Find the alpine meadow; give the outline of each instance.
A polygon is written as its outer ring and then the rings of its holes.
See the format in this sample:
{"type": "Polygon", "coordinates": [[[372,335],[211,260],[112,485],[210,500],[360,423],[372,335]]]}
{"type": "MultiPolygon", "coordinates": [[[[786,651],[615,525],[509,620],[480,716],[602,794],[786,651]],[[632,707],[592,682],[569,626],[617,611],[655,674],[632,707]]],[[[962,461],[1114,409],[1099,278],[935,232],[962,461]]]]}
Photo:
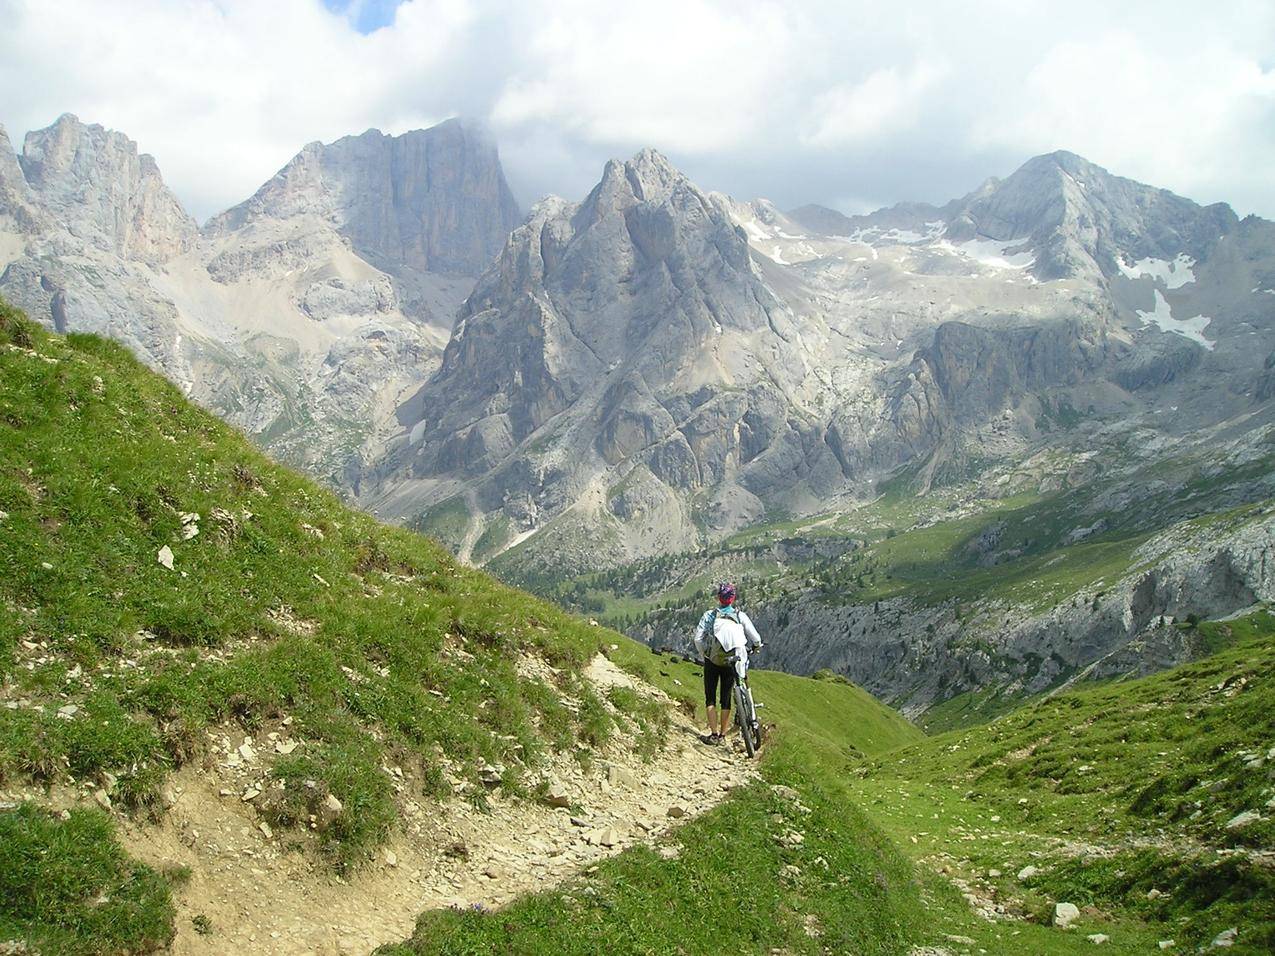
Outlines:
{"type": "Polygon", "coordinates": [[[1081,4],[1067,19],[1031,4],[915,5],[691,1],[610,10],[562,1],[307,0],[48,5],[0,1],[0,287],[0,954],[683,954],[906,956],[1275,952],[1275,221],[1270,169],[1275,12],[1247,3],[1209,15],[1186,3],[1081,4]]]}

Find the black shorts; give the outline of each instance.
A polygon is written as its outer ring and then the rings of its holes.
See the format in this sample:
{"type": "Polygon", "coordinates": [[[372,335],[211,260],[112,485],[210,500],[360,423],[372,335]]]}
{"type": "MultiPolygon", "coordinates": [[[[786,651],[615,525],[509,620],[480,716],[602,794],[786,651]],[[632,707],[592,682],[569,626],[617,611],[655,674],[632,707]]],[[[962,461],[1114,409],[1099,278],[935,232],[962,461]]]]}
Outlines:
{"type": "Polygon", "coordinates": [[[727,710],[731,709],[731,695],[736,679],[736,675],[733,665],[717,665],[706,659],[704,666],[704,683],[706,706],[714,706],[717,693],[720,682],[720,709],[727,710]]]}

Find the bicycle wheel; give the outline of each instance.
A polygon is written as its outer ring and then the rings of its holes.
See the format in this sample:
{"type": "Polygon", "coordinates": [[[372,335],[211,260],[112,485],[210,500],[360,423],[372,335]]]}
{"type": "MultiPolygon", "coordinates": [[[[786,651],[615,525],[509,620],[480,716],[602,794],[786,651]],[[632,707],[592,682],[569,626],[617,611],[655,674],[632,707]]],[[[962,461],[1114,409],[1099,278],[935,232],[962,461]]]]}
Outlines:
{"type": "Polygon", "coordinates": [[[753,757],[760,742],[760,735],[754,736],[756,721],[750,694],[741,686],[737,685],[735,689],[736,703],[736,718],[748,757],[753,757]]]}

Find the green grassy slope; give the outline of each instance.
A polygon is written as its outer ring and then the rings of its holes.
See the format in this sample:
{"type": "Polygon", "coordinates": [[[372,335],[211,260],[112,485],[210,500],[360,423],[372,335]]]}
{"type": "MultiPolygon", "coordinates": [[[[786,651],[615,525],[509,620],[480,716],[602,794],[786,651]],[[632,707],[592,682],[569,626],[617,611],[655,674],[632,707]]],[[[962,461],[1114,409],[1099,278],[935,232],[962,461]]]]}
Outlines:
{"type": "MultiPolygon", "coordinates": [[[[673,860],[645,848],[626,852],[565,886],[527,898],[496,913],[451,910],[424,914],[411,941],[384,953],[566,953],[765,952],[775,946],[791,952],[907,953],[913,940],[924,936],[922,887],[907,859],[850,803],[844,770],[861,758],[921,740],[920,731],[857,688],[841,680],[819,681],[757,670],[752,681],[765,718],[778,726],[767,743],[762,782],[734,794],[726,803],[683,828],[662,848],[673,860]],[[782,838],[793,831],[803,834],[800,846],[783,845],[782,838]]],[[[701,701],[699,668],[680,660],[654,655],[642,646],[622,638],[607,653],[620,665],[684,701],[701,701]]]]}
{"type": "MultiPolygon", "coordinates": [[[[595,745],[612,733],[613,717],[578,672],[599,648],[602,631],[455,563],[436,543],[345,508],[334,496],[258,454],[241,435],[185,401],[176,388],[143,368],[119,346],[94,337],[49,335],[0,302],[0,788],[20,795],[39,785],[76,789],[83,802],[141,814],[162,812],[166,775],[202,754],[213,726],[236,726],[247,734],[287,725],[307,746],[270,763],[269,775],[288,784],[257,808],[286,838],[304,841],[315,805],[332,793],[345,809],[317,838],[318,849],[337,870],[358,864],[397,825],[399,806],[386,766],[399,766],[426,794],[484,800],[478,778],[484,763],[502,766],[506,791],[526,794],[540,754],[595,745]],[[530,653],[563,668],[560,687],[518,675],[515,661],[530,653]]],[[[78,875],[68,901],[124,880],[146,903],[117,915],[115,937],[82,936],[99,930],[60,910],[83,934],[51,921],[52,904],[27,905],[6,895],[0,903],[0,922],[10,934],[22,929],[47,952],[129,950],[154,937],[154,914],[166,911],[167,878],[94,857],[86,836],[98,823],[42,817],[21,806],[0,810],[0,859],[36,845],[47,866],[78,875]]]]}
{"type": "MultiPolygon", "coordinates": [[[[1057,899],[1091,908],[1087,922],[1105,915],[1162,925],[1158,938],[1175,938],[1183,951],[1233,926],[1241,929],[1235,952],[1269,952],[1275,945],[1275,823],[1275,617],[1264,611],[1236,622],[1201,624],[1217,643],[1232,645],[1202,661],[1146,678],[1099,686],[1039,699],[984,726],[938,736],[864,764],[858,771],[853,795],[879,825],[931,865],[948,867],[1024,914],[1042,913],[1057,899]],[[1258,815],[1252,823],[1236,824],[1244,812],[1258,815]],[[1040,872],[1018,876],[1029,865],[1040,872]]],[[[1141,931],[1134,925],[1108,931],[1116,944],[1137,940],[1141,931]]]]}
{"type": "MultiPolygon", "coordinates": [[[[1027,918],[983,920],[938,867],[958,875],[962,870],[936,858],[939,852],[968,853],[962,834],[932,816],[943,808],[923,802],[906,770],[932,744],[906,722],[842,680],[809,680],[758,670],[752,683],[774,728],[764,750],[763,779],[677,833],[657,849],[627,851],[568,884],[531,896],[497,912],[448,910],[423,914],[410,941],[380,950],[383,956],[455,953],[650,953],[735,951],[749,953],[909,953],[928,945],[952,954],[1080,954],[1094,951],[1087,934],[1101,932],[1111,937],[1106,953],[1151,952],[1178,929],[1144,919],[1153,915],[1123,905],[1085,914],[1082,932],[1064,932],[1050,925],[1044,896],[1032,897],[1033,910],[1011,906],[1027,918]],[[794,829],[804,836],[798,846],[783,841],[794,829]]],[[[610,651],[612,658],[675,694],[693,695],[699,669],[624,641],[610,651]]],[[[935,788],[950,768],[934,769],[935,788]]],[[[972,812],[996,815],[977,805],[972,812]]]]}

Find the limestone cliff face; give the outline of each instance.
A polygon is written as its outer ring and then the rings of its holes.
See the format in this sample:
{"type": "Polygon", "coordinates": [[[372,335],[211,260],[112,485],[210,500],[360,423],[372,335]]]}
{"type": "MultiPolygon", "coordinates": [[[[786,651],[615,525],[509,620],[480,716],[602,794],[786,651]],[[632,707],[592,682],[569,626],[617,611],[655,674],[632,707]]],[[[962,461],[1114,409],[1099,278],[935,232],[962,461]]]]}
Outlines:
{"type": "Polygon", "coordinates": [[[122,258],[157,265],[191,250],[197,239],[197,225],[166,186],[151,155],[139,154],[135,143],[120,133],[84,123],[67,113],[48,128],[27,134],[19,161],[25,181],[50,220],[68,232],[122,258]]]}
{"type": "Polygon", "coordinates": [[[400,412],[409,437],[363,487],[367,500],[409,513],[464,486],[483,510],[503,509],[522,524],[572,508],[591,487],[610,486],[615,491],[589,503],[594,522],[626,521],[686,538],[694,529],[686,492],[709,491],[724,527],[760,514],[756,493],[817,461],[839,474],[835,456],[783,392],[799,390],[811,374],[791,312],[780,303],[753,264],[746,236],[719,200],[704,193],[657,153],[647,150],[625,163],[610,162],[594,190],[578,205],[552,198],[536,207],[467,300],[436,375],[400,412]],[[413,480],[423,497],[399,497],[396,489],[413,480]]]}
{"type": "Polygon", "coordinates": [[[92,331],[118,339],[178,383],[191,395],[266,442],[273,453],[338,485],[361,467],[362,445],[391,423],[393,404],[419,386],[437,364],[453,315],[519,215],[486,135],[458,123],[388,138],[374,131],[327,146],[309,146],[250,201],[223,215],[202,235],[163,182],[156,164],[126,136],[67,116],[27,136],[20,157],[0,135],[0,293],[61,331],[92,331]]]}
{"type": "Polygon", "coordinates": [[[12,235],[21,236],[30,235],[41,228],[40,218],[35,199],[27,182],[4,127],[0,125],[0,228],[12,235]]]}
{"type": "Polygon", "coordinates": [[[1111,349],[1104,331],[1072,321],[1061,321],[1041,325],[1004,329],[986,329],[959,322],[944,323],[935,330],[932,343],[918,352],[900,395],[895,398],[896,414],[906,414],[911,405],[913,421],[899,426],[913,440],[928,433],[936,434],[953,425],[981,422],[1015,404],[1030,393],[1078,385],[1101,371],[1111,349]]]}
{"type": "Polygon", "coordinates": [[[392,136],[373,130],[328,144],[311,143],[248,200],[213,219],[208,226],[213,235],[226,234],[263,219],[287,220],[313,216],[332,225],[366,261],[390,273],[412,270],[476,276],[501,249],[509,232],[521,221],[521,213],[505,181],[494,144],[483,130],[452,119],[435,127],[392,136]]]}

